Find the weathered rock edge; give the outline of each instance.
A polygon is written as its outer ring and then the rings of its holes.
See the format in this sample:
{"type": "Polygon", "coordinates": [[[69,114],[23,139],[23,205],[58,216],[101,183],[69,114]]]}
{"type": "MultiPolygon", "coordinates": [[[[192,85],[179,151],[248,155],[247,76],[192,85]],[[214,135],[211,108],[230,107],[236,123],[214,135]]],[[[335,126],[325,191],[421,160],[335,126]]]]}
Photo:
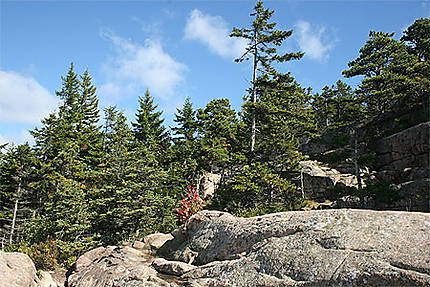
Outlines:
{"type": "Polygon", "coordinates": [[[202,211],[190,218],[186,224],[173,233],[174,239],[165,243],[157,253],[170,260],[180,261],[200,266],[183,275],[181,279],[195,286],[391,286],[430,286],[430,214],[401,212],[340,209],[334,210],[298,211],[273,214],[250,218],[239,218],[226,213],[214,211],[202,211]]]}

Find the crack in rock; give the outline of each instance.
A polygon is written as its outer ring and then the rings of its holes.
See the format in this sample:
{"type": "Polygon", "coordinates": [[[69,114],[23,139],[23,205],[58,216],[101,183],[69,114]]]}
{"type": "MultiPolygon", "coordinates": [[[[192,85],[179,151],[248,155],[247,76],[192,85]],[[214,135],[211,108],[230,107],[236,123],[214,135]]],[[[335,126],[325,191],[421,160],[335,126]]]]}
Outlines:
{"type": "Polygon", "coordinates": [[[389,265],[395,268],[400,269],[407,272],[416,272],[426,276],[430,276],[430,270],[428,269],[416,267],[406,264],[399,262],[389,262],[389,265]]]}

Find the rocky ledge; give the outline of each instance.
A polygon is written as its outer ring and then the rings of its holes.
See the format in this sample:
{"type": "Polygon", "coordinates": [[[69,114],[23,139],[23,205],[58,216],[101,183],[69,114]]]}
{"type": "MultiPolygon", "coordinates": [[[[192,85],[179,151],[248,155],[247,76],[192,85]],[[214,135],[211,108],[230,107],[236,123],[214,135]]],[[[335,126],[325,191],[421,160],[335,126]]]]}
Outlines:
{"type": "Polygon", "coordinates": [[[169,235],[157,234],[146,237],[144,242],[136,242],[130,246],[118,247],[114,246],[97,248],[82,255],[76,263],[74,269],[69,271],[66,287],[142,286],[305,286],[430,286],[430,214],[392,211],[380,211],[337,209],[278,213],[252,218],[239,218],[226,213],[214,211],[202,211],[190,218],[186,224],[169,235]]]}

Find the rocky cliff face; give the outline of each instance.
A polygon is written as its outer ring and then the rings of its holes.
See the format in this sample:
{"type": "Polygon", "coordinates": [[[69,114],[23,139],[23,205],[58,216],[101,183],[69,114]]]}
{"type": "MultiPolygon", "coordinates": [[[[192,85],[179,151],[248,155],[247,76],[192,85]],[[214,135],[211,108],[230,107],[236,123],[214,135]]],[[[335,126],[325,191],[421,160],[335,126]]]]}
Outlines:
{"type": "MultiPolygon", "coordinates": [[[[360,154],[374,154],[373,163],[361,166],[360,171],[363,186],[378,183],[387,183],[392,185],[391,190],[397,194],[398,199],[390,203],[379,202],[373,198],[361,199],[353,196],[349,198],[342,198],[336,206],[343,207],[368,208],[415,211],[430,211],[430,142],[430,122],[424,122],[386,137],[382,137],[365,146],[361,145],[360,154]]],[[[325,164],[315,161],[308,160],[301,162],[302,169],[301,182],[296,180],[296,185],[303,185],[303,191],[306,196],[317,201],[323,201],[328,198],[329,191],[334,188],[350,187],[357,188],[358,186],[352,161],[348,162],[344,161],[337,163],[325,164]]],[[[328,154],[333,151],[330,146],[325,143],[318,143],[314,142],[306,145],[302,151],[310,153],[328,154]]],[[[365,135],[372,128],[367,126],[358,133],[365,135]]]]}

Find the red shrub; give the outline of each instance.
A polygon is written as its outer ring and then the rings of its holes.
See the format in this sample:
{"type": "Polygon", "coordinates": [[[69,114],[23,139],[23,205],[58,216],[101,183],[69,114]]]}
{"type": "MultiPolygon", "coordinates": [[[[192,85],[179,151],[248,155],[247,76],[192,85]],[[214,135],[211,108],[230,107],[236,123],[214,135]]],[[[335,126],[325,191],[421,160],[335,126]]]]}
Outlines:
{"type": "Polygon", "coordinates": [[[184,222],[193,215],[199,211],[203,208],[203,202],[196,191],[196,187],[194,187],[188,186],[188,189],[186,197],[181,200],[180,203],[180,207],[176,209],[177,215],[180,219],[183,223],[184,222]]]}

